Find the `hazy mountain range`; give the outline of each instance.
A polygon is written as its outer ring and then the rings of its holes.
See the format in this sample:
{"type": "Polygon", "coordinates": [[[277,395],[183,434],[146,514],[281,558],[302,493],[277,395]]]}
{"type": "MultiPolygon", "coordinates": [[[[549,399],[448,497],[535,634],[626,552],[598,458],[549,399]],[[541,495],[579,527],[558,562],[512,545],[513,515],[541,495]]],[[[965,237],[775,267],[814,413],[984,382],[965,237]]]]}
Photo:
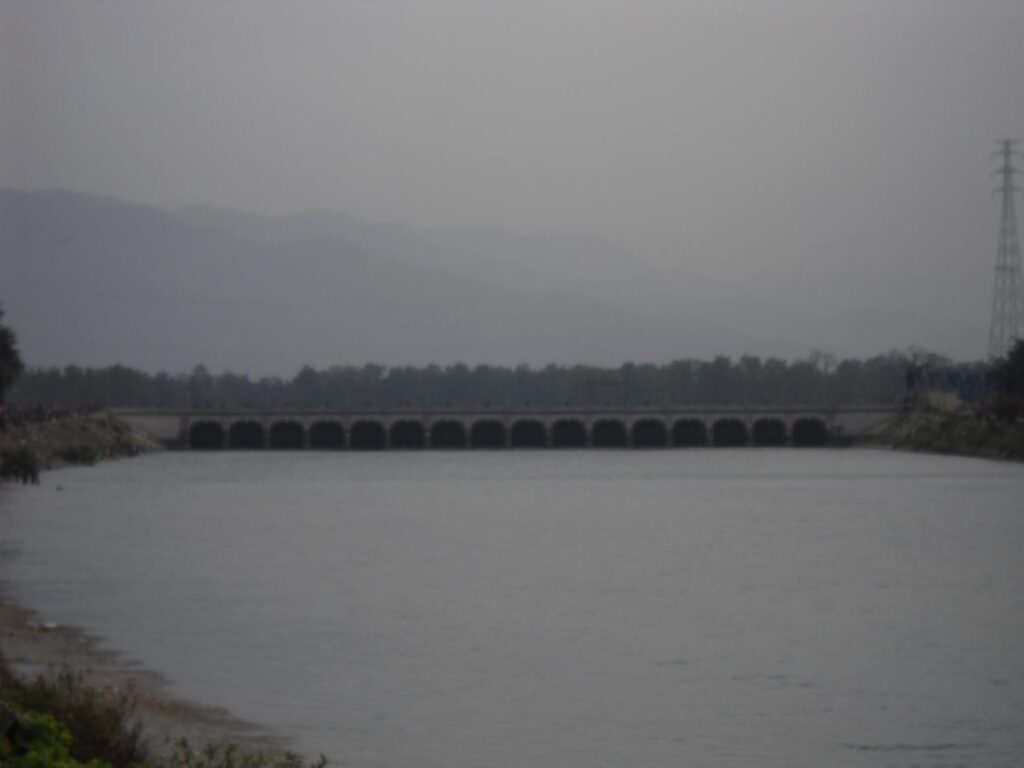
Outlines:
{"type": "Polygon", "coordinates": [[[743,354],[799,356],[815,345],[843,354],[865,354],[922,341],[922,332],[946,321],[949,334],[972,333],[962,322],[879,306],[856,316],[841,307],[834,314],[797,309],[780,290],[740,291],[687,272],[658,270],[608,242],[584,236],[517,234],[494,228],[442,230],[363,220],[339,212],[311,211],[277,218],[203,207],[166,210],[77,193],[0,191],[0,297],[30,365],[123,363],[151,370],[184,371],[201,362],[213,370],[290,374],[306,362],[318,366],[372,362],[390,365],[465,362],[469,364],[620,363],[743,354]]]}

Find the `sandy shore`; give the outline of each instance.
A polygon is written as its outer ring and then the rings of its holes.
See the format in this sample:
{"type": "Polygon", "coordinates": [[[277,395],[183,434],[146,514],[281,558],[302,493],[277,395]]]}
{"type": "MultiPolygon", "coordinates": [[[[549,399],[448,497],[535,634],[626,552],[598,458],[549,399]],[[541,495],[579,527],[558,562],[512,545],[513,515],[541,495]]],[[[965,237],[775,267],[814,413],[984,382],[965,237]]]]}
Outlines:
{"type": "MultiPolygon", "coordinates": [[[[182,700],[171,695],[166,682],[162,677],[108,648],[103,641],[77,628],[49,625],[30,608],[16,603],[9,585],[0,582],[0,650],[19,673],[32,674],[55,668],[67,667],[82,675],[88,683],[99,688],[114,689],[134,688],[138,701],[137,713],[152,748],[159,752],[166,752],[172,743],[184,737],[194,743],[231,741],[249,749],[281,752],[289,747],[285,740],[268,729],[236,718],[226,711],[182,700]]],[[[0,535],[0,559],[12,556],[2,551],[3,539],[0,535]]]]}
{"type": "Polygon", "coordinates": [[[164,678],[103,647],[99,640],[76,628],[44,624],[34,612],[18,605],[6,596],[0,596],[0,649],[18,673],[30,674],[67,667],[82,675],[89,684],[104,690],[123,690],[134,687],[138,701],[137,713],[152,747],[159,752],[165,752],[172,743],[184,737],[195,743],[229,741],[255,750],[284,751],[288,744],[264,728],[241,720],[222,709],[206,707],[170,696],[164,678]]]}

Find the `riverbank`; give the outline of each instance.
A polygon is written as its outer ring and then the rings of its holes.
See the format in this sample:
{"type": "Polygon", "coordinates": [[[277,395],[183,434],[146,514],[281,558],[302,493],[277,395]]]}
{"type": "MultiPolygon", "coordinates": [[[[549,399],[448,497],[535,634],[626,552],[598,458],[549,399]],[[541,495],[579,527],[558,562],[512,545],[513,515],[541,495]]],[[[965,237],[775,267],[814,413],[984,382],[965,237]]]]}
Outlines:
{"type": "Polygon", "coordinates": [[[886,446],[902,450],[958,455],[972,457],[1024,461],[1024,423],[1010,424],[999,421],[984,413],[915,410],[908,412],[896,420],[861,440],[861,444],[886,446]]]}
{"type": "MultiPolygon", "coordinates": [[[[136,713],[154,757],[167,759],[176,743],[184,739],[195,745],[235,743],[246,751],[282,755],[287,745],[262,727],[236,719],[227,712],[180,699],[172,695],[165,679],[104,646],[100,640],[77,628],[55,625],[15,600],[9,588],[0,581],[0,651],[19,675],[28,676],[66,669],[81,676],[83,684],[104,692],[132,691],[136,701],[136,713]]],[[[48,470],[127,457],[163,450],[155,440],[108,415],[101,413],[63,416],[34,423],[10,425],[0,434],[0,454],[32,454],[39,469],[48,470]]],[[[0,535],[0,559],[13,557],[0,535]]],[[[39,492],[48,492],[45,481],[39,492]]]]}
{"type": "Polygon", "coordinates": [[[38,469],[45,470],[71,465],[93,464],[100,461],[132,456],[164,449],[153,438],[103,412],[86,414],[73,414],[18,424],[9,424],[0,433],[0,455],[27,452],[34,456],[38,469]]]}
{"type": "Polygon", "coordinates": [[[80,676],[84,684],[108,694],[131,691],[136,701],[135,714],[142,725],[147,743],[155,757],[168,756],[175,743],[185,739],[194,744],[234,742],[248,750],[281,753],[284,748],[282,742],[259,727],[233,717],[224,710],[202,706],[176,698],[169,692],[166,680],[120,655],[104,648],[99,640],[74,627],[59,626],[45,621],[34,612],[16,603],[6,593],[0,592],[0,650],[18,674],[26,677],[67,668],[80,676]]]}

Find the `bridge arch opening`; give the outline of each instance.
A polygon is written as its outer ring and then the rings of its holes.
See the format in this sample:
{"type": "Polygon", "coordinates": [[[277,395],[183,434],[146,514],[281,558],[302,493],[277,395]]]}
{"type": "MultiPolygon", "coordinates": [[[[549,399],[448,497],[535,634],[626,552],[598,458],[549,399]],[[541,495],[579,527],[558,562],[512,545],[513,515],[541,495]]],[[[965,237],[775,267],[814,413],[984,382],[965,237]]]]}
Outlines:
{"type": "Polygon", "coordinates": [[[471,443],[474,448],[503,448],[506,444],[506,433],[504,424],[496,420],[480,420],[472,424],[471,431],[471,443]]]}
{"type": "Polygon", "coordinates": [[[220,449],[224,448],[224,429],[219,423],[210,421],[202,421],[191,425],[189,431],[189,447],[195,449],[202,449],[207,450],[220,449]]]}
{"type": "Polygon", "coordinates": [[[698,419],[682,419],[675,422],[672,432],[672,442],[675,447],[702,447],[708,445],[708,436],[706,424],[698,419]]]}
{"type": "Polygon", "coordinates": [[[303,448],[305,440],[304,428],[300,423],[291,421],[273,423],[270,430],[270,447],[274,449],[294,450],[303,448]]]}
{"type": "Polygon", "coordinates": [[[230,447],[236,449],[263,449],[265,445],[264,429],[260,423],[253,421],[240,421],[232,424],[229,431],[229,439],[230,447]]]}
{"type": "Polygon", "coordinates": [[[713,445],[721,447],[730,447],[745,446],[749,444],[747,428],[743,421],[735,418],[718,419],[714,424],[712,429],[713,445]]]}
{"type": "Polygon", "coordinates": [[[555,422],[552,428],[551,439],[552,446],[558,448],[572,448],[585,447],[587,442],[586,427],[582,421],[574,419],[563,419],[555,422]]]}
{"type": "Polygon", "coordinates": [[[424,426],[421,422],[414,420],[401,420],[393,423],[390,428],[390,437],[391,447],[395,449],[423,449],[426,444],[426,431],[424,426]]]}
{"type": "Polygon", "coordinates": [[[787,439],[786,428],[785,424],[782,420],[773,418],[758,419],[754,424],[752,432],[753,444],[756,446],[782,446],[786,445],[787,439]]]}
{"type": "Polygon", "coordinates": [[[634,422],[632,428],[633,446],[637,448],[665,448],[668,443],[668,432],[663,421],[656,419],[641,419],[634,422]]]}
{"type": "Polygon", "coordinates": [[[801,418],[795,422],[792,429],[793,445],[802,447],[823,446],[828,443],[828,430],[823,420],[816,418],[801,418]]]}
{"type": "Polygon", "coordinates": [[[310,448],[323,450],[340,449],[344,447],[344,430],[340,423],[333,421],[318,421],[311,426],[309,440],[310,448]]]}
{"type": "Polygon", "coordinates": [[[386,431],[379,421],[363,420],[352,425],[350,433],[350,447],[355,450],[383,450],[386,445],[386,431]]]}
{"type": "Polygon", "coordinates": [[[613,419],[601,419],[594,424],[592,430],[592,446],[598,448],[627,447],[627,434],[625,425],[621,421],[613,419]]]}
{"type": "Polygon", "coordinates": [[[436,449],[460,449],[466,447],[466,431],[464,426],[461,422],[454,420],[441,420],[433,423],[431,427],[431,446],[436,449]]]}
{"type": "Polygon", "coordinates": [[[541,421],[529,419],[516,421],[511,427],[511,446],[519,448],[544,448],[547,443],[545,427],[541,421]]]}

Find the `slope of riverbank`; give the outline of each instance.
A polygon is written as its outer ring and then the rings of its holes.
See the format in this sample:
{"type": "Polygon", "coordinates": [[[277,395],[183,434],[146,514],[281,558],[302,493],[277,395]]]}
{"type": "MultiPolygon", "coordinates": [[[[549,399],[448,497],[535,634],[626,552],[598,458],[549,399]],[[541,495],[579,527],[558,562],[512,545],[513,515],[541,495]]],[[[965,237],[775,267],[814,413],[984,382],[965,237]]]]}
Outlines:
{"type": "Polygon", "coordinates": [[[163,449],[155,440],[105,413],[75,414],[16,424],[9,424],[0,433],[0,456],[27,451],[35,457],[38,468],[42,470],[77,464],[92,464],[98,461],[131,456],[163,449]]]}
{"type": "MultiPolygon", "coordinates": [[[[83,683],[105,693],[133,690],[136,703],[135,713],[144,727],[144,734],[155,760],[169,760],[173,746],[183,738],[196,745],[236,743],[251,754],[261,753],[268,756],[267,766],[279,764],[270,758],[284,754],[284,743],[263,728],[236,719],[223,710],[198,705],[172,696],[164,679],[106,648],[96,639],[78,628],[54,625],[14,600],[7,588],[0,581],[0,652],[20,675],[28,676],[66,668],[81,676],[83,683]]],[[[32,455],[38,469],[44,470],[134,456],[163,449],[155,440],[104,413],[62,416],[9,425],[0,434],[0,460],[9,455],[32,455]]],[[[14,556],[8,551],[0,528],[0,559],[14,556]]],[[[49,491],[45,477],[39,492],[49,491]]]]}
{"type": "Polygon", "coordinates": [[[163,758],[169,755],[174,745],[183,738],[194,744],[234,742],[251,751],[282,754],[283,744],[260,727],[237,719],[221,709],[202,706],[176,698],[169,691],[165,680],[116,653],[103,648],[97,639],[74,627],[58,626],[44,621],[32,611],[18,605],[0,592],[0,651],[17,673],[26,677],[55,670],[68,669],[81,676],[83,683],[109,695],[131,691],[135,702],[135,715],[143,725],[148,748],[156,758],[163,758]]]}
{"type": "Polygon", "coordinates": [[[978,414],[967,412],[944,412],[920,410],[909,412],[864,440],[870,444],[886,445],[898,449],[1000,459],[1024,460],[1024,423],[1010,424],[996,420],[987,414],[978,414]]]}

